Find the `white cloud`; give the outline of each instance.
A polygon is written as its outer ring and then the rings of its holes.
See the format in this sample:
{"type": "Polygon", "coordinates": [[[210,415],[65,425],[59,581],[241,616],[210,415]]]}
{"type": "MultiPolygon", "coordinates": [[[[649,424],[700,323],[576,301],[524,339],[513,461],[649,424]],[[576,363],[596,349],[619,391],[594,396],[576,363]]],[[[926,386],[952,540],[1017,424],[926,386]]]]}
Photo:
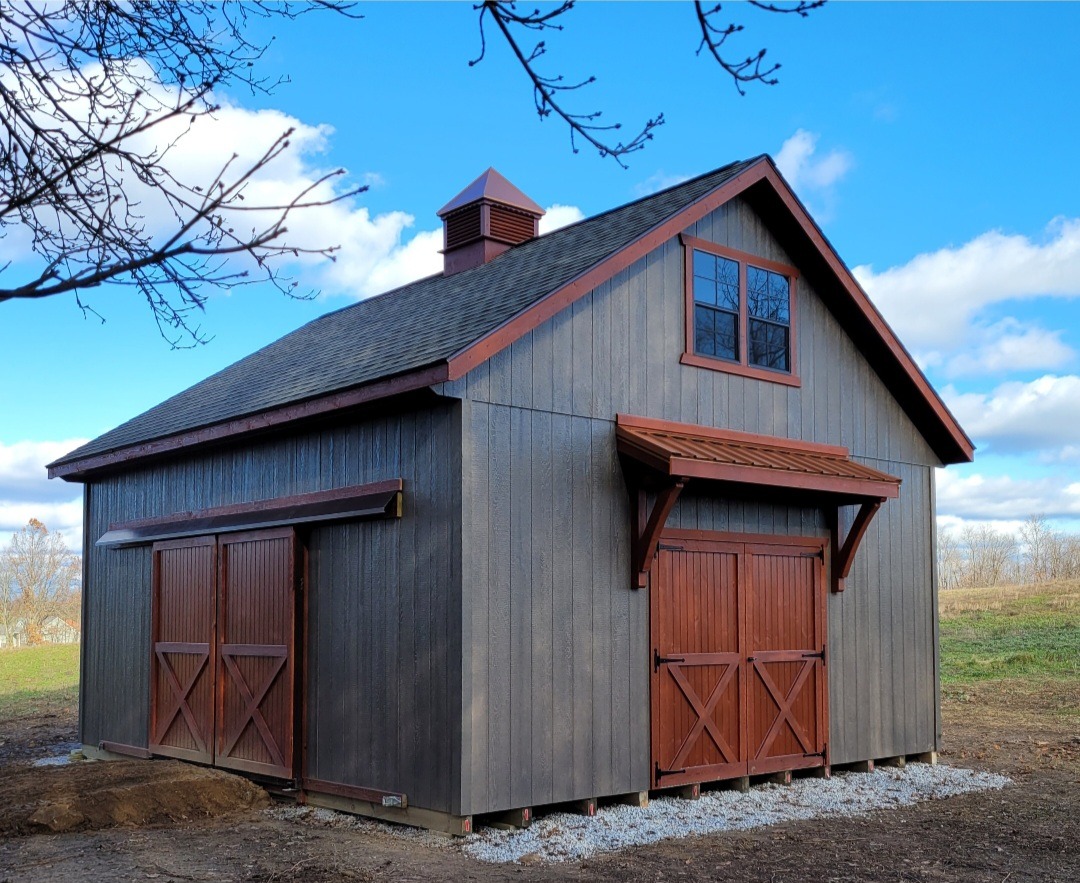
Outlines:
{"type": "Polygon", "coordinates": [[[1068,446],[1080,446],[1080,375],[1046,375],[1030,382],[1010,381],[999,385],[990,393],[960,392],[951,386],[944,387],[943,396],[956,417],[974,439],[995,453],[1043,452],[1045,460],[1062,459],[1060,452],[1068,446]]]}
{"type": "Polygon", "coordinates": [[[57,441],[22,441],[11,444],[0,443],[0,499],[22,499],[32,501],[53,501],[72,498],[79,495],[79,486],[60,481],[48,481],[45,465],[84,444],[87,439],[69,439],[57,441]]]}
{"type": "Polygon", "coordinates": [[[539,234],[544,234],[584,219],[584,214],[578,207],[570,205],[564,205],[556,203],[548,207],[539,223],[539,234]]]}
{"type": "Polygon", "coordinates": [[[854,268],[854,274],[901,337],[916,349],[956,351],[968,338],[971,322],[981,309],[996,303],[1041,296],[1080,297],[1080,219],[1058,219],[1048,225],[1046,241],[1039,243],[1021,235],[1010,235],[997,231],[987,232],[959,247],[918,255],[905,264],[876,273],[870,264],[854,268]]]}
{"type": "Polygon", "coordinates": [[[787,181],[796,192],[807,191],[826,191],[842,179],[852,166],[852,156],[845,151],[835,149],[822,156],[815,156],[820,135],[800,129],[784,142],[776,156],[776,164],[787,181]]]}
{"type": "Polygon", "coordinates": [[[940,524],[955,526],[960,522],[978,521],[994,522],[998,529],[1006,529],[1005,525],[1014,525],[1017,529],[1020,523],[1031,514],[1040,513],[1051,519],[1080,518],[1080,482],[1062,482],[1059,477],[1050,477],[1029,479],[973,474],[961,476],[947,470],[939,470],[937,474],[937,502],[940,524]]]}
{"type": "Polygon", "coordinates": [[[62,532],[69,547],[74,550],[80,549],[82,542],[82,485],[47,479],[46,464],[84,444],[86,439],[71,439],[58,441],[23,441],[12,444],[0,444],[0,547],[6,546],[12,534],[25,527],[32,517],[44,523],[49,530],[62,532]]]}
{"type": "Polygon", "coordinates": [[[681,174],[674,174],[668,173],[663,170],[659,170],[648,178],[634,185],[634,193],[639,197],[644,197],[676,185],[688,180],[690,176],[681,174]]]}
{"type": "MultiPolygon", "coordinates": [[[[170,120],[131,140],[132,146],[149,151],[156,146],[169,144],[163,163],[178,181],[201,186],[213,180],[236,153],[227,181],[256,163],[279,136],[291,129],[290,148],[260,170],[244,187],[244,212],[229,221],[239,230],[260,229],[275,217],[275,212],[251,212],[251,205],[283,205],[310,188],[306,198],[311,201],[327,200],[358,182],[385,190],[388,184],[377,171],[365,171],[314,186],[327,170],[325,159],[333,131],[330,126],[309,124],[275,109],[250,110],[220,96],[213,97],[221,108],[211,116],[170,120]]],[[[329,293],[369,296],[442,270],[442,230],[426,230],[408,235],[416,220],[411,214],[399,210],[373,215],[360,197],[293,213],[288,217],[286,242],[302,250],[340,245],[334,262],[302,253],[294,258],[290,273],[305,288],[320,288],[329,293]]],[[[149,232],[160,236],[175,230],[174,214],[159,193],[118,169],[129,204],[137,204],[149,232]]],[[[26,231],[12,226],[0,240],[0,262],[23,259],[28,254],[26,231]]],[[[542,232],[582,219],[579,208],[554,204],[540,224],[542,232]]],[[[159,84],[144,95],[144,102],[164,108],[176,105],[176,90],[159,84]]],[[[89,119],[92,110],[86,98],[70,102],[66,109],[77,119],[89,119]]],[[[150,77],[143,61],[132,62],[138,76],[150,77]]]]}
{"type": "Polygon", "coordinates": [[[1010,317],[986,326],[973,326],[971,335],[973,339],[963,351],[946,360],[944,354],[933,351],[921,354],[923,365],[942,365],[946,375],[952,377],[972,377],[1026,371],[1060,369],[1074,361],[1077,352],[1060,340],[1063,330],[1051,331],[1010,317]]]}
{"type": "MultiPolygon", "coordinates": [[[[351,218],[342,220],[359,228],[356,236],[346,237],[338,260],[326,273],[328,284],[333,290],[363,297],[377,294],[442,271],[443,258],[439,251],[443,245],[443,234],[441,229],[416,232],[410,239],[403,240],[403,232],[415,222],[412,216],[402,213],[379,216],[372,222],[363,208],[351,218]]],[[[538,228],[543,234],[583,219],[584,215],[578,207],[556,204],[547,208],[538,228]]]]}

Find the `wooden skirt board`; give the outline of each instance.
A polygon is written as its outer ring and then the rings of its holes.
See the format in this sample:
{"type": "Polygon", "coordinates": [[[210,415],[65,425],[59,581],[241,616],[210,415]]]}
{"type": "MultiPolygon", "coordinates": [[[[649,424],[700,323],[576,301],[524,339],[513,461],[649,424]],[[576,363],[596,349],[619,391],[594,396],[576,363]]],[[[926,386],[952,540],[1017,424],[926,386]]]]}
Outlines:
{"type": "Polygon", "coordinates": [[[670,531],[661,538],[651,600],[653,671],[651,692],[653,787],[661,787],[824,765],[826,731],[825,637],[823,579],[824,540],[805,538],[753,538],[688,531],[670,531]]]}
{"type": "Polygon", "coordinates": [[[154,546],[154,660],[150,747],[152,752],[280,778],[294,777],[295,612],[296,608],[295,537],[291,527],[237,534],[172,541],[154,546]]]}

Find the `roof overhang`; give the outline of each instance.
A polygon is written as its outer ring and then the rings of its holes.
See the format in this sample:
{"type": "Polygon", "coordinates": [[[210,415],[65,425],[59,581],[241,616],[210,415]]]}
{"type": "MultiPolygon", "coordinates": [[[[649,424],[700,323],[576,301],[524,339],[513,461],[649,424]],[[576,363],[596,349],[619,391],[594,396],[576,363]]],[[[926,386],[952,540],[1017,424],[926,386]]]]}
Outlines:
{"type": "Polygon", "coordinates": [[[390,479],[384,481],[292,496],[212,508],[194,512],[182,512],[160,517],[110,524],[109,530],[96,541],[95,546],[116,549],[187,537],[310,523],[383,517],[400,518],[402,514],[402,479],[390,479]]]}
{"type": "Polygon", "coordinates": [[[628,459],[652,478],[651,487],[656,492],[651,511],[646,512],[646,482],[639,481],[634,469],[623,469],[631,486],[632,566],[635,587],[645,587],[666,521],[683,489],[691,482],[706,482],[744,494],[748,491],[790,492],[828,509],[832,540],[832,590],[842,591],[857,549],[874,515],[885,501],[898,497],[902,480],[854,461],[847,448],[621,414],[616,415],[616,446],[624,465],[628,459]],[[860,507],[842,542],[839,533],[839,507],[853,504],[860,507]]]}
{"type": "Polygon", "coordinates": [[[615,423],[618,452],[668,477],[685,480],[700,479],[737,484],[789,489],[855,499],[889,499],[899,496],[900,479],[855,462],[845,447],[818,444],[619,414],[615,423]]]}

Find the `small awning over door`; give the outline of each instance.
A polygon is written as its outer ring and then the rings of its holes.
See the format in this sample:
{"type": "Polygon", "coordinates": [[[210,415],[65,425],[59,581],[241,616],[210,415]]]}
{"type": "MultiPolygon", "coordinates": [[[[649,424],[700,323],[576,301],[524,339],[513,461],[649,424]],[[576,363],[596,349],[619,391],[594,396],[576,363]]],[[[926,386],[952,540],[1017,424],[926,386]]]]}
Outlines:
{"type": "Polygon", "coordinates": [[[881,503],[899,495],[900,479],[853,461],[847,448],[618,414],[616,428],[618,454],[638,465],[656,491],[656,500],[650,513],[645,513],[645,482],[630,488],[634,523],[634,564],[637,586],[643,586],[655,555],[658,538],[681,490],[691,481],[720,482],[746,490],[756,487],[787,490],[818,498],[832,510],[834,524],[838,523],[838,508],[842,505],[859,505],[859,510],[842,545],[836,535],[833,542],[833,589],[841,590],[862,536],[881,503]]]}

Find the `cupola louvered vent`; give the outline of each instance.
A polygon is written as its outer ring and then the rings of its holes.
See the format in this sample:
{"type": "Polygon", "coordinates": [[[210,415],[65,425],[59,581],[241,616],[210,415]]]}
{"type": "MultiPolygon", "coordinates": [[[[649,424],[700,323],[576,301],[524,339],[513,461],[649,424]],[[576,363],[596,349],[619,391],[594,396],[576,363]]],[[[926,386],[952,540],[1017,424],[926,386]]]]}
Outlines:
{"type": "Polygon", "coordinates": [[[456,248],[469,243],[481,237],[482,231],[481,217],[482,213],[481,205],[478,203],[464,207],[445,218],[445,246],[447,250],[456,248]]]}
{"type": "Polygon", "coordinates": [[[539,220],[544,210],[493,169],[489,169],[439,211],[439,215],[444,221],[444,274],[448,275],[484,264],[508,249],[538,236],[539,220]]]}

